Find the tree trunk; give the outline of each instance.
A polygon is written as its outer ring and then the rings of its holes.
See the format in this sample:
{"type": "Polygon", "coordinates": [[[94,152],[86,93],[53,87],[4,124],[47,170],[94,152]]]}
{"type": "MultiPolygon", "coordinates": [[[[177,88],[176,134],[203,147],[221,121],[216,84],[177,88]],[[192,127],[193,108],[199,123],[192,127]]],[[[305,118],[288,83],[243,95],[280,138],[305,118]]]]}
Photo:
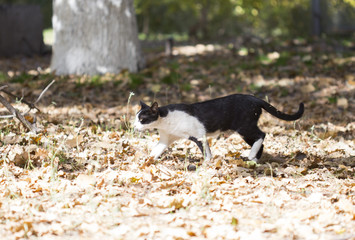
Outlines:
{"type": "Polygon", "coordinates": [[[94,1],[80,0],[54,0],[53,9],[53,26],[55,37],[51,65],[51,69],[57,74],[88,74],[90,75],[108,73],[118,73],[123,69],[127,69],[132,72],[136,72],[143,67],[143,59],[141,54],[138,36],[136,19],[133,4],[133,0],[98,0],[94,1]]]}

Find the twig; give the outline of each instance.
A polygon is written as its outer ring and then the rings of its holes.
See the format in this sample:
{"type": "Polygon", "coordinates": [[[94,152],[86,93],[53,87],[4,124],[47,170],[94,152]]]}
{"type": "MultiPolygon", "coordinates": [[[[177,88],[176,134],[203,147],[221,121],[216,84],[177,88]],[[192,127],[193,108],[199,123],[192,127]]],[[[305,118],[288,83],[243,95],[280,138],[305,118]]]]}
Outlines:
{"type": "Polygon", "coordinates": [[[0,101],[9,111],[12,115],[17,117],[21,123],[31,131],[31,132],[36,133],[38,131],[37,127],[33,125],[25,119],[25,117],[16,109],[3,97],[0,94],[0,101]]]}
{"type": "Polygon", "coordinates": [[[44,94],[55,81],[56,80],[52,80],[52,81],[41,93],[37,99],[33,104],[32,102],[30,107],[29,105],[30,108],[24,115],[28,114],[31,110],[31,109],[35,108],[40,112],[41,112],[35,105],[36,103],[40,101],[40,100],[44,94]],[[31,107],[32,106],[34,107],[31,107]]]}
{"type": "Polygon", "coordinates": [[[40,100],[44,94],[50,87],[53,83],[54,85],[55,80],[51,80],[53,81],[43,90],[38,98],[34,103],[35,104],[40,101],[40,100]]]}
{"type": "MultiPolygon", "coordinates": [[[[37,109],[40,113],[40,110],[34,104],[38,103],[44,94],[55,81],[54,79],[41,93],[37,99],[34,103],[31,103],[23,99],[21,99],[21,101],[29,106],[29,110],[25,113],[23,115],[8,102],[4,97],[0,95],[0,103],[2,103],[8,110],[12,115],[0,116],[0,118],[12,118],[16,117],[20,122],[32,132],[35,133],[39,130],[38,129],[35,124],[31,124],[24,116],[25,115],[33,109],[37,109]]],[[[4,89],[8,86],[6,85],[0,87],[0,91],[5,93],[10,96],[14,98],[18,98],[17,96],[5,90],[4,89]]]]}
{"type": "MultiPolygon", "coordinates": [[[[22,98],[21,97],[21,102],[22,102],[29,106],[30,110],[33,109],[35,109],[39,111],[40,113],[40,111],[34,104],[29,102],[22,98]]],[[[6,90],[5,90],[2,88],[0,88],[0,92],[1,91],[12,97],[16,99],[19,99],[19,97],[6,90]]],[[[6,87],[8,86],[6,85],[5,85],[6,87]]],[[[3,85],[2,87],[4,87],[3,85]]]]}
{"type": "Polygon", "coordinates": [[[16,115],[3,115],[5,116],[0,116],[0,119],[3,119],[16,117],[16,115]]]}
{"type": "MultiPolygon", "coordinates": [[[[38,103],[43,96],[45,92],[49,89],[50,86],[54,84],[55,80],[52,80],[52,81],[41,93],[37,99],[34,103],[26,101],[23,97],[22,97],[20,101],[26,104],[30,109],[23,115],[25,115],[33,109],[35,109],[39,112],[41,112],[40,109],[34,104],[38,103]]],[[[5,85],[0,87],[0,91],[1,91],[12,97],[16,99],[19,99],[19,97],[6,90],[3,89],[7,87],[7,85],[5,85]]]]}

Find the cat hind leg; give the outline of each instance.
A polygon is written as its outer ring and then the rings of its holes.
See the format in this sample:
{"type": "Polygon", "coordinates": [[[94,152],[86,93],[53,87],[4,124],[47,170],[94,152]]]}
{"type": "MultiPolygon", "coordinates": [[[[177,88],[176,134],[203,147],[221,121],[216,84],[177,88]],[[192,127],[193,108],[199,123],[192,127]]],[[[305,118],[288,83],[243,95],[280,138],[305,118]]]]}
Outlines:
{"type": "Polygon", "coordinates": [[[258,162],[262,154],[263,148],[263,144],[262,144],[264,139],[263,138],[259,138],[258,140],[254,142],[250,151],[248,158],[251,162],[252,161],[258,162]]]}
{"type": "Polygon", "coordinates": [[[207,161],[211,160],[212,156],[211,151],[209,147],[207,139],[206,140],[204,143],[198,140],[197,138],[190,136],[188,139],[196,143],[196,144],[200,150],[204,157],[206,161],[207,161]],[[204,150],[205,147],[205,152],[204,150]]]}
{"type": "Polygon", "coordinates": [[[263,133],[260,129],[256,127],[257,128],[253,130],[255,131],[248,131],[248,134],[240,134],[244,137],[243,138],[247,143],[247,144],[251,146],[251,149],[248,158],[251,161],[259,162],[258,161],[261,157],[263,150],[264,147],[263,142],[265,137],[265,133],[263,133]]]}

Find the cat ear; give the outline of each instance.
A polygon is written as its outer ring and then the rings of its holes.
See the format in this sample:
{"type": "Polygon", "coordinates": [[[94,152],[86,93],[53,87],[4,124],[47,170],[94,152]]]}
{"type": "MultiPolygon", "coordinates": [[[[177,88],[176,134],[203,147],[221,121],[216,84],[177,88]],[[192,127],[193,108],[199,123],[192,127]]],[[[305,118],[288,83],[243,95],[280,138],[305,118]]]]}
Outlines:
{"type": "Polygon", "coordinates": [[[156,102],[154,102],[151,107],[150,107],[153,113],[157,113],[158,111],[158,103],[156,102]]]}
{"type": "Polygon", "coordinates": [[[142,109],[145,108],[149,108],[149,106],[142,101],[140,101],[140,104],[142,109]]]}

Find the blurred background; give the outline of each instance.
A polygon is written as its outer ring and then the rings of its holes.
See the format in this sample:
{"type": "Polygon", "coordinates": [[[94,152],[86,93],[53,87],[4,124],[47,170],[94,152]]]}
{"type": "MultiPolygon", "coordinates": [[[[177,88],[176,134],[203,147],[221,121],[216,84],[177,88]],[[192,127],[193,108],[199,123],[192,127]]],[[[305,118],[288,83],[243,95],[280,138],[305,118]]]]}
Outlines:
{"type": "MultiPolygon", "coordinates": [[[[216,41],[229,41],[237,36],[256,36],[264,38],[270,37],[285,38],[307,38],[311,36],[328,36],[345,38],[351,37],[355,29],[355,0],[272,0],[268,1],[260,0],[194,0],[163,0],[157,1],[133,0],[137,17],[140,40],[161,40],[173,36],[175,41],[193,41],[197,42],[216,41]]],[[[52,42],[52,1],[44,0],[0,0],[0,4],[35,4],[40,6],[43,17],[44,39],[47,44],[52,42]]]]}
{"type": "MultiPolygon", "coordinates": [[[[63,79],[73,83],[74,92],[78,91],[77,86],[93,87],[93,97],[99,90],[112,92],[112,100],[118,100],[116,91],[127,92],[121,99],[125,103],[130,91],[153,98],[164,99],[164,104],[173,101],[198,101],[235,92],[258,94],[262,97],[273,92],[279,97],[290,97],[300,89],[307,95],[328,85],[330,78],[338,90],[345,89],[346,94],[330,90],[326,94],[324,102],[343,105],[347,108],[352,102],[343,98],[347,94],[353,100],[353,91],[349,86],[355,86],[355,0],[204,0],[163,0],[157,1],[133,0],[137,20],[138,36],[142,47],[145,65],[136,72],[124,67],[112,75],[100,73],[70,75],[63,79]],[[169,46],[169,39],[173,39],[173,44],[169,46]],[[282,87],[279,81],[287,81],[282,87]]],[[[0,44],[6,40],[11,43],[8,35],[1,34],[2,26],[17,34],[18,28],[31,33],[36,31],[29,29],[33,19],[37,19],[40,29],[32,40],[37,43],[40,35],[39,55],[33,54],[18,55],[15,51],[19,49],[19,45],[13,44],[15,54],[0,54],[0,82],[25,83],[38,79],[47,82],[55,77],[50,67],[54,37],[54,32],[52,27],[53,1],[45,0],[0,0],[0,44]],[[5,7],[10,5],[35,7],[26,9],[27,17],[21,22],[29,25],[24,27],[20,24],[14,27],[12,23],[26,14],[22,13],[10,13],[8,24],[2,19],[5,7]]],[[[112,5],[115,0],[94,2],[76,1],[57,1],[73,4],[80,2],[82,8],[86,11],[90,3],[112,5]]],[[[32,50],[34,45],[22,42],[24,52],[32,50]]],[[[73,20],[69,20],[69,32],[75,32],[78,24],[70,24],[73,20]]],[[[73,101],[67,96],[56,101],[58,102],[73,101]]],[[[92,20],[101,27],[100,15],[95,15],[98,20],[92,20]]],[[[117,38],[110,34],[102,38],[111,38],[114,43],[117,38]]],[[[80,97],[88,95],[84,92],[74,95],[80,97]]],[[[99,51],[105,52],[100,45],[99,51]]],[[[305,96],[298,96],[305,101],[305,96]]]]}

